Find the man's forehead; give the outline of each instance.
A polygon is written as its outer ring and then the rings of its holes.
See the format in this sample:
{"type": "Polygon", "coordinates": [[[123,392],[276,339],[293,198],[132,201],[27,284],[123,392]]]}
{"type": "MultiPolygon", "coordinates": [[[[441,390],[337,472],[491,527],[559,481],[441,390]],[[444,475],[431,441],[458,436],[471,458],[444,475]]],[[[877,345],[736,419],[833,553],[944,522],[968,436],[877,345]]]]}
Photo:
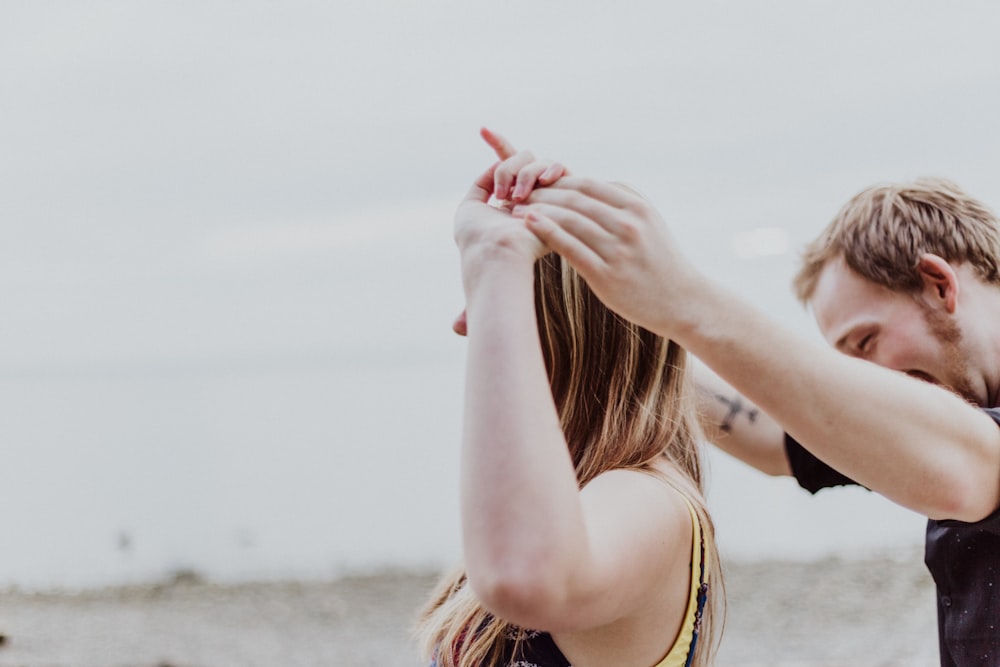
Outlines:
{"type": "Polygon", "coordinates": [[[836,347],[843,345],[844,339],[855,327],[860,325],[869,318],[867,311],[881,291],[878,286],[858,274],[849,267],[841,256],[829,261],[820,272],[812,298],[809,304],[821,332],[830,344],[836,347]]]}

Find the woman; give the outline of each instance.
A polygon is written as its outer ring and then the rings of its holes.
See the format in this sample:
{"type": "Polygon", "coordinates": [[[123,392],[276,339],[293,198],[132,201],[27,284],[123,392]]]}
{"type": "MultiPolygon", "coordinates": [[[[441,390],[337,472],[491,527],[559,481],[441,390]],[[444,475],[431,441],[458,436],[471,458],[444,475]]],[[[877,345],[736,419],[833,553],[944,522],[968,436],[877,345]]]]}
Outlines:
{"type": "Polygon", "coordinates": [[[712,527],[700,491],[699,432],[686,377],[683,349],[609,312],[565,261],[547,250],[508,210],[487,204],[496,189],[508,194],[519,173],[530,188],[553,177],[547,165],[518,155],[480,176],[456,213],[455,237],[460,250],[469,342],[460,492],[465,568],[444,579],[422,614],[417,628],[429,663],[438,667],[597,667],[658,667],[712,664],[714,606],[721,598],[721,582],[712,527]]]}

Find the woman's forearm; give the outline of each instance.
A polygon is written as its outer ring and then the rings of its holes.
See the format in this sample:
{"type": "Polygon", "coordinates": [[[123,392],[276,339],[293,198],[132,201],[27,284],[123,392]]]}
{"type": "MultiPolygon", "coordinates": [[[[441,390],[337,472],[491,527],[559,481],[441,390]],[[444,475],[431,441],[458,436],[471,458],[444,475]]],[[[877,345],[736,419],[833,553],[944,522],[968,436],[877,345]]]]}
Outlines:
{"type": "Polygon", "coordinates": [[[565,562],[583,542],[583,521],[576,477],[559,422],[542,357],[534,308],[532,262],[516,258],[494,257],[465,268],[469,341],[461,470],[462,520],[464,548],[469,579],[486,604],[503,604],[504,597],[522,595],[538,586],[552,584],[553,573],[570,571],[565,562]]]}

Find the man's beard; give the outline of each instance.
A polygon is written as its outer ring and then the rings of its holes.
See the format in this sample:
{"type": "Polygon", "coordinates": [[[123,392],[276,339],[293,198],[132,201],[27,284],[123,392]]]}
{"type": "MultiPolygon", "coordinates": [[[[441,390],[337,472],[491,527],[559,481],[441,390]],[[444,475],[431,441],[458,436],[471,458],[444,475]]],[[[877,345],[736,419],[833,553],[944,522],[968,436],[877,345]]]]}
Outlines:
{"type": "Polygon", "coordinates": [[[963,336],[958,324],[951,318],[946,315],[927,307],[922,307],[925,320],[932,333],[941,344],[947,378],[937,377],[939,381],[947,381],[945,387],[952,390],[966,400],[976,405],[981,404],[981,399],[977,397],[969,379],[969,372],[970,364],[960,345],[963,336]]]}

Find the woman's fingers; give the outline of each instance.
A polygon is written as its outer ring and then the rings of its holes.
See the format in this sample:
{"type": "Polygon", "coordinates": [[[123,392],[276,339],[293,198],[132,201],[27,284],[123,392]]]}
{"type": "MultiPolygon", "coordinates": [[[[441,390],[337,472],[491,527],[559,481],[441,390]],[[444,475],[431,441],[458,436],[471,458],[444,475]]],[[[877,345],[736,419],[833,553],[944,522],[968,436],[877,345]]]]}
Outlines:
{"type": "Polygon", "coordinates": [[[470,189],[465,196],[464,201],[468,201],[487,202],[494,191],[494,174],[500,163],[494,163],[476,179],[470,189]]]}
{"type": "Polygon", "coordinates": [[[566,169],[561,164],[546,160],[537,160],[522,168],[517,174],[514,188],[511,195],[511,200],[515,202],[523,201],[537,186],[548,186],[555,182],[566,173],[566,169]]]}
{"type": "Polygon", "coordinates": [[[549,166],[538,178],[538,182],[542,185],[550,185],[561,178],[569,174],[569,172],[563,164],[557,162],[553,162],[549,166]]]}
{"type": "Polygon", "coordinates": [[[494,193],[496,198],[502,201],[511,200],[515,182],[520,171],[536,161],[531,151],[521,151],[500,163],[495,172],[495,188],[494,193]]]}
{"type": "Polygon", "coordinates": [[[487,128],[483,127],[480,131],[480,135],[494,151],[500,160],[505,160],[514,156],[517,152],[516,148],[508,141],[500,135],[491,131],[487,128]]]}
{"type": "Polygon", "coordinates": [[[548,161],[540,161],[536,160],[521,168],[517,173],[515,179],[515,184],[510,199],[515,202],[523,201],[531,192],[539,181],[541,176],[549,169],[552,163],[548,161]]]}
{"type": "Polygon", "coordinates": [[[498,200],[522,201],[537,185],[548,186],[570,173],[562,164],[548,160],[536,160],[529,151],[518,152],[514,146],[503,137],[483,126],[480,131],[480,135],[493,150],[502,162],[496,178],[495,194],[498,200]],[[529,161],[525,156],[531,156],[529,161]]]}

